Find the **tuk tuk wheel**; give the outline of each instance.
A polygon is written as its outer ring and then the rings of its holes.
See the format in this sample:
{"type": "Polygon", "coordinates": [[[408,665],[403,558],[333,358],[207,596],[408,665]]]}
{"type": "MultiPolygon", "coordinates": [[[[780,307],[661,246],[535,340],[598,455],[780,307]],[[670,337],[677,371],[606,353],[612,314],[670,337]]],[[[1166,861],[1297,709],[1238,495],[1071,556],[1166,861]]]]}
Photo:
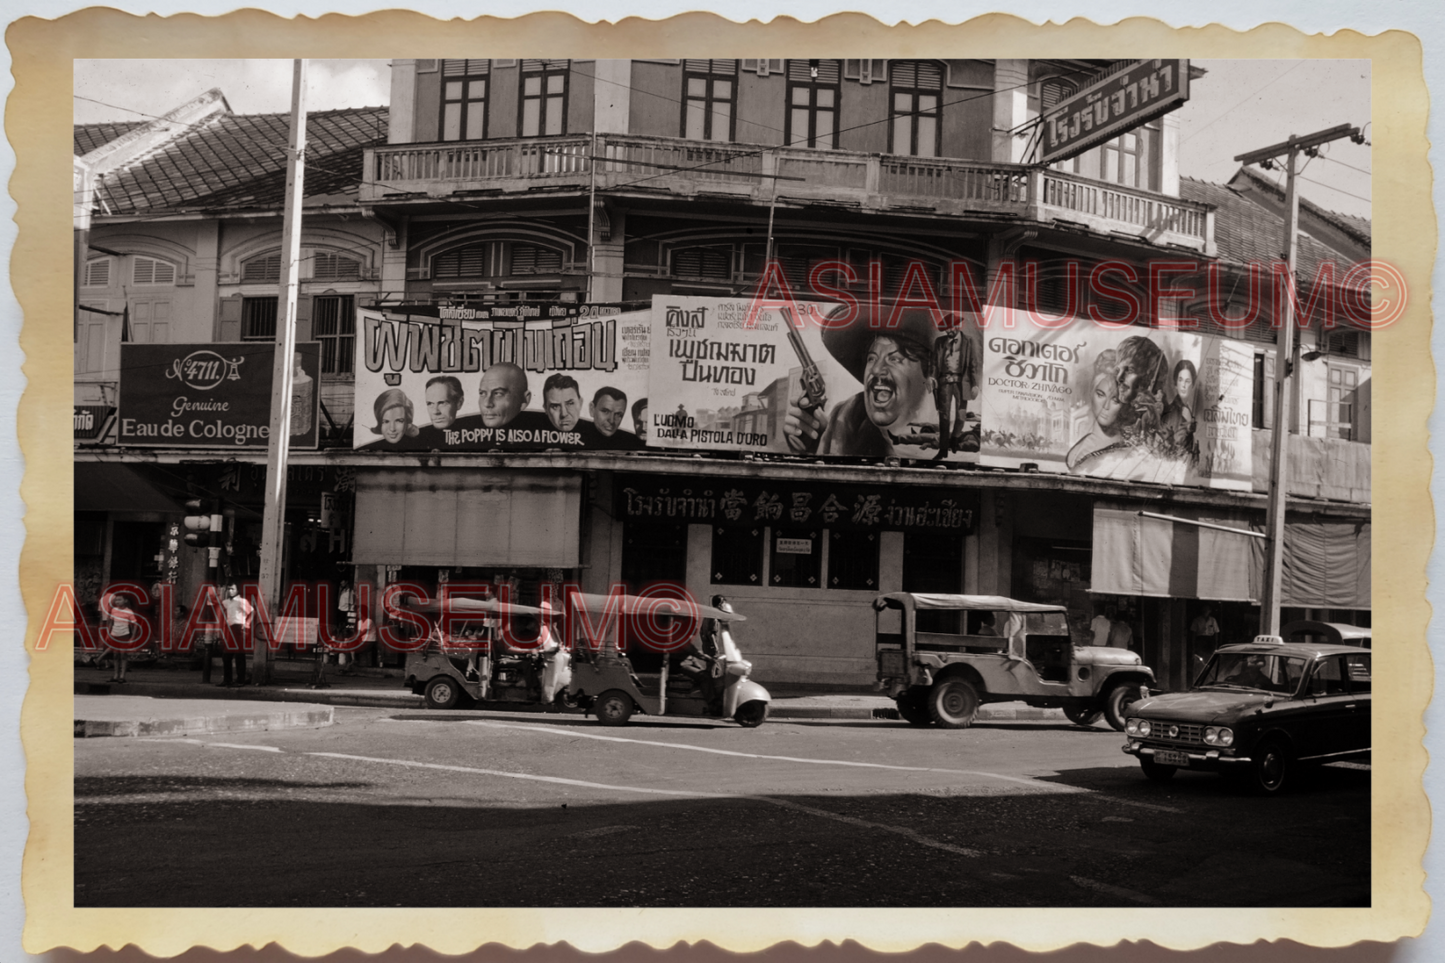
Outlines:
{"type": "Polygon", "coordinates": [[[450,709],[456,707],[460,700],[462,693],[460,688],[453,679],[446,676],[438,676],[428,682],[424,694],[427,705],[434,709],[450,709]]]}
{"type": "Polygon", "coordinates": [[[1074,724],[1085,727],[1092,727],[1103,715],[1103,710],[1073,707],[1066,707],[1063,711],[1066,717],[1074,724]]]}
{"type": "Polygon", "coordinates": [[[597,697],[592,708],[599,723],[605,726],[620,726],[625,724],[633,713],[634,703],[630,696],[619,690],[608,690],[597,697]]]}
{"type": "Polygon", "coordinates": [[[760,700],[752,700],[741,705],[736,711],[734,719],[741,726],[750,728],[759,726],[766,720],[768,709],[768,703],[760,700]]]}
{"type": "Polygon", "coordinates": [[[969,682],[959,679],[954,679],[939,683],[930,692],[928,703],[929,714],[937,725],[946,728],[966,728],[972,724],[980,702],[976,689],[969,682]]]}

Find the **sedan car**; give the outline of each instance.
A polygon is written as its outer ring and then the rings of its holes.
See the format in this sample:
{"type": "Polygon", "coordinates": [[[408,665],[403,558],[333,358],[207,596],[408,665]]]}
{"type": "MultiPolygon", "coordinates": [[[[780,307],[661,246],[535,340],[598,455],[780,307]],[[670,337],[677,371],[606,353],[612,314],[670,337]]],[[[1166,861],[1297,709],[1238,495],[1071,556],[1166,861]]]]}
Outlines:
{"type": "Polygon", "coordinates": [[[1371,747],[1371,651],[1346,645],[1287,643],[1262,636],[1253,643],[1218,648],[1190,691],[1161,694],[1133,703],[1126,711],[1124,752],[1138,758],[1145,776],[1159,782],[1170,780],[1179,769],[1213,771],[1239,777],[1258,793],[1275,794],[1287,788],[1301,764],[1323,763],[1368,755],[1371,747]]]}

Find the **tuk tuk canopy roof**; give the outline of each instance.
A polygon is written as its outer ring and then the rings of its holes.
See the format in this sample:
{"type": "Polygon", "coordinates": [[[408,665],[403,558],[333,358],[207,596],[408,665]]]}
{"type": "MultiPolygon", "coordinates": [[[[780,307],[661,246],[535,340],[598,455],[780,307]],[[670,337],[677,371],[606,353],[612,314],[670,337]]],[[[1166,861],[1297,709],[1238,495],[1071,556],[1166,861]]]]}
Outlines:
{"type": "MultiPolygon", "coordinates": [[[[724,621],[746,621],[743,615],[724,611],[715,607],[685,600],[658,596],[645,597],[630,595],[611,596],[602,594],[573,592],[568,594],[568,600],[576,600],[589,615],[603,615],[610,604],[620,615],[645,615],[706,618],[724,621]]],[[[447,599],[446,608],[455,615],[476,614],[480,615],[505,614],[537,616],[543,614],[543,609],[535,606],[500,601],[492,598],[480,599],[452,595],[447,599]]],[[[441,599],[431,599],[426,602],[410,602],[404,606],[411,611],[434,615],[443,612],[441,599]]],[[[547,614],[554,617],[561,614],[562,606],[555,602],[549,604],[547,614]]]]}
{"type": "Polygon", "coordinates": [[[874,603],[876,608],[893,607],[905,608],[911,605],[914,609],[935,610],[978,610],[1023,613],[1056,613],[1067,614],[1067,609],[1062,605],[1020,601],[1001,596],[895,592],[880,596],[874,603]]]}

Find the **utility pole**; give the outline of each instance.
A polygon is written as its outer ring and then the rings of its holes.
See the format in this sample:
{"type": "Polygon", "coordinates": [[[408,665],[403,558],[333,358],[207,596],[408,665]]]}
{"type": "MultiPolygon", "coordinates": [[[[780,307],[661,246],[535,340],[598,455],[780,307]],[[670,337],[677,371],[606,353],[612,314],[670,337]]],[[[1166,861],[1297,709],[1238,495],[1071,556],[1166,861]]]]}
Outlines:
{"type": "Polygon", "coordinates": [[[1275,319],[1281,332],[1277,344],[1273,434],[1271,440],[1271,454],[1266,531],[1267,543],[1266,566],[1261,602],[1260,635],[1278,636],[1281,628],[1282,566],[1288,480],[1288,437],[1293,422],[1292,401],[1292,379],[1299,361],[1294,314],[1297,279],[1298,222],[1297,159],[1300,153],[1316,156],[1319,146],[1346,137],[1363,142],[1359,128],[1344,124],[1300,137],[1292,136],[1284,142],[1234,157],[1234,161],[1244,164],[1259,163],[1269,170],[1276,157],[1285,156],[1286,186],[1285,260],[1291,285],[1280,318],[1275,319]]]}
{"type": "MultiPolygon", "coordinates": [[[[280,283],[283,294],[278,308],[266,474],[261,553],[259,570],[261,596],[272,615],[278,614],[281,603],[282,564],[284,551],[285,513],[293,382],[293,361],[296,343],[296,319],[306,136],[306,60],[294,60],[291,126],[287,157],[287,173],[284,208],[280,283]]],[[[271,683],[272,655],[269,639],[255,639],[253,681],[260,686],[271,683]]]]}

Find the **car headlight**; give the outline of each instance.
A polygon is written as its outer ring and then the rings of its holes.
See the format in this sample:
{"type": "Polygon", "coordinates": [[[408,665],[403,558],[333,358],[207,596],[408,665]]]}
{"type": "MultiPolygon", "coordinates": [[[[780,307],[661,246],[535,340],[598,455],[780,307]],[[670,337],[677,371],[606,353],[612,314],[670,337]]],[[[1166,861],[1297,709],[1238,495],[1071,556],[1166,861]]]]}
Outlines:
{"type": "Polygon", "coordinates": [[[1227,727],[1220,727],[1218,730],[1218,736],[1219,744],[1226,747],[1231,746],[1234,740],[1234,735],[1231,729],[1227,727]]]}
{"type": "Polygon", "coordinates": [[[1150,721],[1141,719],[1142,720],[1138,720],[1138,735],[1142,737],[1146,737],[1150,735],[1152,727],[1150,721]]]}
{"type": "Polygon", "coordinates": [[[1125,730],[1127,735],[1137,735],[1138,733],[1139,720],[1131,718],[1126,721],[1125,730]]]}
{"type": "Polygon", "coordinates": [[[1226,727],[1215,727],[1211,726],[1204,729],[1203,740],[1207,745],[1231,746],[1233,742],[1233,735],[1232,730],[1226,727]]]}

